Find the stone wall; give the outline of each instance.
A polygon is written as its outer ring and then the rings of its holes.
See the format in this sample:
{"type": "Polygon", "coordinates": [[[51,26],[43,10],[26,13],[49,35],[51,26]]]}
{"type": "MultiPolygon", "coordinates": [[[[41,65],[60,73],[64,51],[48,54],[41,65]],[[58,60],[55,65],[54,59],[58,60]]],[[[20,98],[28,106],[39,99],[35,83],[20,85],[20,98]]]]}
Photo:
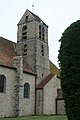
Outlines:
{"type": "MultiPolygon", "coordinates": [[[[15,116],[14,108],[15,106],[15,86],[16,74],[16,70],[4,67],[1,67],[0,65],[0,75],[3,74],[1,75],[5,75],[6,79],[6,93],[0,93],[0,117],[6,117],[15,116]]],[[[24,87],[23,87],[26,82],[30,84],[30,99],[25,98],[23,97],[23,93],[21,93],[22,95],[22,99],[21,97],[22,101],[22,105],[19,104],[22,110],[22,113],[21,111],[20,116],[23,116],[30,115],[34,114],[35,108],[35,76],[30,74],[24,73],[23,73],[22,88],[22,90],[20,91],[24,92],[24,87]]]]}
{"type": "Polygon", "coordinates": [[[42,90],[37,90],[36,93],[36,99],[37,97],[36,102],[36,114],[38,115],[42,115],[43,113],[43,90],[41,89],[42,90]]]}
{"type": "MultiPolygon", "coordinates": [[[[29,99],[27,98],[23,98],[23,113],[22,111],[23,115],[24,116],[29,115],[33,115],[35,111],[35,76],[24,73],[23,78],[23,85],[27,82],[29,85],[30,83],[30,98],[29,99]]],[[[23,89],[24,89],[24,88],[23,87],[23,89]]]]}
{"type": "Polygon", "coordinates": [[[17,38],[18,36],[17,43],[17,50],[19,54],[24,53],[21,51],[24,51],[24,44],[28,45],[27,46],[27,54],[23,56],[24,60],[26,63],[27,64],[28,64],[37,75],[37,83],[36,81],[37,85],[42,79],[42,77],[46,76],[50,71],[49,58],[49,53],[48,38],[48,26],[36,16],[27,10],[22,17],[18,25],[18,31],[17,38]],[[40,40],[39,35],[39,25],[41,25],[41,35],[42,33],[42,29],[44,26],[44,40],[41,38],[40,40]],[[22,32],[23,26],[26,26],[27,30],[26,28],[27,35],[26,33],[27,38],[23,39],[22,38],[22,32]],[[42,46],[43,44],[43,49],[44,55],[42,55],[42,46]],[[26,20],[26,15],[28,18],[27,23],[26,20]]]}
{"type": "Polygon", "coordinates": [[[15,74],[16,78],[15,81],[14,90],[15,98],[14,96],[15,102],[14,110],[15,116],[22,116],[22,107],[23,93],[23,60],[22,56],[17,56],[13,58],[13,64],[16,69],[16,76],[15,74]]]}
{"type": "Polygon", "coordinates": [[[43,114],[48,114],[48,115],[52,114],[56,114],[56,103],[55,105],[56,101],[57,93],[57,89],[60,88],[60,81],[56,76],[56,74],[47,84],[44,88],[44,99],[43,110],[43,114]],[[49,101],[50,101],[50,102],[49,103],[49,101]]]}
{"type": "Polygon", "coordinates": [[[6,92],[4,93],[0,93],[0,117],[5,117],[14,116],[14,95],[15,97],[14,92],[14,88],[15,80],[14,82],[15,78],[15,71],[12,69],[7,68],[5,67],[1,67],[0,65],[0,75],[3,74],[1,75],[5,75],[6,79],[6,92]]]}

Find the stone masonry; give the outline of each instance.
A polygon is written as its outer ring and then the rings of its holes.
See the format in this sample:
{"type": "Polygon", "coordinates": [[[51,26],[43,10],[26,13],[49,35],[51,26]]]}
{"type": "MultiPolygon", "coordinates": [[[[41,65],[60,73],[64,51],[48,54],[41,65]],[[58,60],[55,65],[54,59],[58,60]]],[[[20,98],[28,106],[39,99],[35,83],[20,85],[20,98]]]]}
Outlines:
{"type": "Polygon", "coordinates": [[[16,56],[15,58],[14,56],[13,64],[16,69],[16,73],[15,86],[15,105],[14,110],[15,116],[21,116],[22,114],[22,106],[23,92],[23,83],[22,85],[23,79],[23,60],[22,56],[16,56]]]}
{"type": "Polygon", "coordinates": [[[26,63],[27,64],[28,64],[37,75],[37,83],[39,83],[41,81],[42,77],[46,76],[50,71],[49,60],[49,54],[48,39],[48,26],[42,22],[40,18],[38,20],[38,17],[37,19],[35,15],[28,10],[26,10],[26,11],[22,17],[18,24],[18,32],[17,36],[18,34],[17,43],[18,47],[16,48],[19,49],[21,47],[20,53],[23,53],[23,58],[25,59],[23,59],[26,63]],[[44,40],[40,39],[39,36],[39,26],[40,24],[43,28],[44,26],[44,40]],[[43,45],[44,49],[44,54],[42,57],[41,52],[41,48],[42,50],[41,46],[43,45]],[[24,55],[24,45],[28,46],[26,48],[27,53],[28,54],[24,55]],[[23,28],[25,28],[24,32],[23,29],[23,28]],[[26,21],[26,17],[28,18],[26,21]]]}
{"type": "MultiPolygon", "coordinates": [[[[0,91],[0,117],[21,116],[32,115],[36,114],[38,115],[47,114],[47,115],[59,113],[64,113],[64,100],[61,98],[62,101],[56,101],[58,97],[57,96],[57,89],[61,89],[60,82],[60,81],[57,76],[59,72],[57,68],[54,64],[49,61],[49,55],[48,36],[48,26],[36,15],[30,11],[26,10],[19,22],[18,25],[17,39],[17,43],[12,42],[6,39],[0,37],[0,50],[1,48],[0,55],[0,76],[4,75],[6,80],[5,83],[5,93],[4,91],[0,91]],[[54,67],[54,73],[52,73],[53,69],[54,67]],[[29,97],[26,96],[30,95],[29,96],[29,97]]],[[[2,82],[2,78],[0,78],[1,80],[2,82]]]]}

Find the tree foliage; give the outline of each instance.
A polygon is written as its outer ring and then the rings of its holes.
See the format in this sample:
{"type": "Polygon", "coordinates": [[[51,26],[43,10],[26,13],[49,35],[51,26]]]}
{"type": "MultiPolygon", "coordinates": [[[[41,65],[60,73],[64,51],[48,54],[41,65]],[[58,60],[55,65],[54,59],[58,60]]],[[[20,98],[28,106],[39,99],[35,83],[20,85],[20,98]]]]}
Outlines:
{"type": "Polygon", "coordinates": [[[66,29],[62,35],[61,40],[60,38],[61,44],[58,57],[60,69],[61,71],[60,76],[61,74],[61,85],[63,93],[63,95],[65,103],[66,112],[68,119],[69,120],[80,120],[80,20],[77,21],[73,23],[66,29]]]}

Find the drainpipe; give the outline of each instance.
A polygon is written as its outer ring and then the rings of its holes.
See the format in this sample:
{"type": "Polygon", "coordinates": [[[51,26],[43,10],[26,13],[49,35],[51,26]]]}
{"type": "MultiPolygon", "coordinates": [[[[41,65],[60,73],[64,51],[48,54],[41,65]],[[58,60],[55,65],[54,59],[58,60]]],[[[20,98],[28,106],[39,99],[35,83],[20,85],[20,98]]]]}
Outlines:
{"type": "Polygon", "coordinates": [[[36,96],[37,98],[36,93],[37,89],[36,91],[36,86],[37,74],[35,77],[35,106],[34,113],[36,116],[36,96]]]}

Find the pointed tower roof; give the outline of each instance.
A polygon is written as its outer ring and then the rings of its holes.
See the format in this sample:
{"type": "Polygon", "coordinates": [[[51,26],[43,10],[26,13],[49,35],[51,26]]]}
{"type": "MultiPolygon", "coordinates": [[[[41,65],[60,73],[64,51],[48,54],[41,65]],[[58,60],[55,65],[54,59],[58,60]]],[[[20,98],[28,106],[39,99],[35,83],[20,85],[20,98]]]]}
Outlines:
{"type": "Polygon", "coordinates": [[[23,24],[24,24],[25,21],[24,16],[31,14],[34,18],[34,20],[36,20],[42,23],[48,27],[42,20],[39,16],[36,15],[32,12],[27,9],[20,20],[18,24],[18,25],[23,24]],[[22,23],[22,21],[23,21],[23,22],[22,23]]]}

